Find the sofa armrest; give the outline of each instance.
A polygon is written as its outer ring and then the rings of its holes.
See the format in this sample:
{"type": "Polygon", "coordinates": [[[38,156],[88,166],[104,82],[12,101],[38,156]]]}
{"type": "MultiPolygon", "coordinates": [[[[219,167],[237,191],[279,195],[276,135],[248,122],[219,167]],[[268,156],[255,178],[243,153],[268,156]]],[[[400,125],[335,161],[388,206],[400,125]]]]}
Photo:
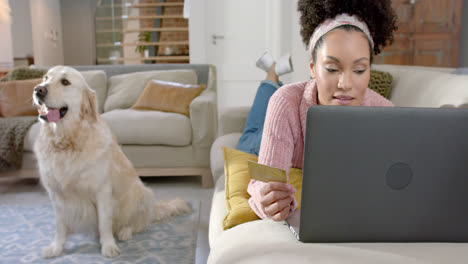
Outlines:
{"type": "Polygon", "coordinates": [[[246,122],[246,120],[250,110],[250,107],[243,106],[245,107],[235,107],[227,108],[220,113],[219,121],[218,136],[220,136],[232,133],[242,133],[246,122]]]}
{"type": "Polygon", "coordinates": [[[217,101],[216,92],[212,90],[204,90],[201,94],[192,101],[189,107],[190,116],[190,120],[192,127],[192,144],[197,148],[209,148],[215,139],[216,138],[217,124],[217,101]]]}
{"type": "Polygon", "coordinates": [[[217,138],[214,142],[211,148],[210,157],[210,165],[213,178],[213,182],[217,182],[218,178],[224,175],[224,160],[222,148],[223,146],[232,148],[236,148],[239,139],[242,134],[240,133],[232,133],[217,138]]]}

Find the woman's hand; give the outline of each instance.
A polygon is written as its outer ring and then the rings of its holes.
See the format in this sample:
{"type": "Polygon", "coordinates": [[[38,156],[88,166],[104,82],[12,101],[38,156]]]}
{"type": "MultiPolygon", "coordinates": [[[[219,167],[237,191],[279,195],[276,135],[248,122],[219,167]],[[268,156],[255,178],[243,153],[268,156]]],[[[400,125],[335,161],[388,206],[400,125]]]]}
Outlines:
{"type": "Polygon", "coordinates": [[[286,219],[289,214],[291,205],[294,199],[293,195],[296,191],[292,185],[280,182],[273,181],[265,184],[260,190],[261,199],[260,202],[264,209],[265,214],[271,219],[275,221],[282,221],[286,219]]]}

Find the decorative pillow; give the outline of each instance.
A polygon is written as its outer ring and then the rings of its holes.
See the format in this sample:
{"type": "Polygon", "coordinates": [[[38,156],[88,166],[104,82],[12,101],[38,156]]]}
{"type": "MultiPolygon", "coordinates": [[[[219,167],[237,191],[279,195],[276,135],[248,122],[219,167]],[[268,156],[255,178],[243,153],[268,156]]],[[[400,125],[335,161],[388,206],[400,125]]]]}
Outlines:
{"type": "Polygon", "coordinates": [[[392,87],[393,76],[389,73],[375,70],[371,70],[370,75],[369,88],[373,90],[381,95],[387,99],[389,99],[391,93],[392,87]]]}
{"type": "Polygon", "coordinates": [[[17,67],[12,70],[0,79],[0,82],[8,81],[23,80],[42,78],[43,76],[47,71],[47,70],[42,69],[38,69],[26,67],[17,67]]]}
{"type": "Polygon", "coordinates": [[[171,82],[176,82],[186,84],[197,84],[198,80],[195,71],[191,70],[167,70],[163,71],[153,71],[139,72],[117,75],[110,77],[108,81],[108,86],[107,97],[104,106],[104,111],[106,112],[115,109],[126,109],[131,107],[137,100],[149,80],[154,79],[171,82]]]}
{"type": "MultiPolygon", "coordinates": [[[[258,158],[256,155],[243,152],[239,150],[223,147],[225,174],[226,179],[225,184],[225,194],[227,213],[222,223],[224,231],[225,230],[243,223],[260,219],[251,208],[248,202],[250,196],[247,192],[248,185],[251,179],[248,168],[248,160],[258,162],[258,158]]],[[[289,175],[289,183],[292,184],[297,191],[294,195],[300,206],[301,199],[302,169],[292,168],[291,167],[289,175]]]]}
{"type": "Polygon", "coordinates": [[[33,94],[34,88],[37,84],[41,83],[42,79],[41,78],[37,79],[25,80],[14,81],[0,82],[0,112],[1,116],[5,117],[24,116],[34,116],[38,114],[37,109],[33,104],[32,96],[33,94]]]}
{"type": "Polygon", "coordinates": [[[206,87],[204,84],[200,85],[193,85],[162,81],[158,80],[149,80],[145,88],[136,102],[132,107],[133,109],[140,110],[154,110],[177,113],[189,116],[189,106],[193,99],[199,95],[206,87]]]}

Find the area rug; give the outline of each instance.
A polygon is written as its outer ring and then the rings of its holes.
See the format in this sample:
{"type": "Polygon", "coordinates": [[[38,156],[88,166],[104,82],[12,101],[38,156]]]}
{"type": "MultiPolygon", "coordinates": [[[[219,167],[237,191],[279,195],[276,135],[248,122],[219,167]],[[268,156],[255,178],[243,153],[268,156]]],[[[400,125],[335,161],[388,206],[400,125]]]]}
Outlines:
{"type": "Polygon", "coordinates": [[[121,253],[119,257],[108,259],[101,256],[98,238],[89,235],[75,234],[69,236],[65,245],[65,253],[58,257],[49,259],[42,259],[42,248],[50,245],[55,233],[54,213],[51,204],[33,206],[15,205],[0,205],[0,263],[135,263],[195,263],[195,254],[198,229],[200,201],[189,201],[190,205],[193,209],[192,214],[175,217],[164,223],[156,223],[149,229],[136,235],[129,241],[117,241],[121,253]]]}

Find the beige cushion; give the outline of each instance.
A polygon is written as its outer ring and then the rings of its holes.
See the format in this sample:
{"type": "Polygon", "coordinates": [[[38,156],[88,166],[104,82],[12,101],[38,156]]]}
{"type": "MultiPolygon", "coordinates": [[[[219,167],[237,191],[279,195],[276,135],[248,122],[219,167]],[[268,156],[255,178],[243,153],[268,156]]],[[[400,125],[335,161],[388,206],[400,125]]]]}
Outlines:
{"type": "Polygon", "coordinates": [[[153,110],[178,113],[189,116],[189,106],[193,99],[199,95],[206,87],[204,84],[200,85],[193,85],[162,81],[158,80],[149,80],[146,86],[136,102],[132,107],[133,109],[140,110],[153,110]]]}
{"type": "Polygon", "coordinates": [[[106,98],[107,92],[107,77],[105,72],[101,70],[93,70],[91,71],[85,71],[81,72],[89,87],[95,91],[97,96],[98,105],[98,109],[99,113],[102,113],[104,108],[104,103],[106,98]]]}
{"type": "Polygon", "coordinates": [[[468,75],[457,75],[448,73],[417,69],[393,69],[388,71],[394,77],[393,82],[393,88],[390,100],[397,106],[420,107],[439,107],[448,105],[458,107],[468,103],[468,88],[467,90],[468,79],[468,75]]]}
{"type": "Polygon", "coordinates": [[[165,71],[153,71],[139,72],[117,75],[110,77],[108,83],[108,91],[106,101],[104,105],[104,111],[107,112],[116,109],[126,109],[131,107],[137,100],[147,83],[151,79],[155,79],[164,81],[175,82],[186,84],[197,84],[197,76],[194,70],[169,70],[165,71]]]}
{"type": "Polygon", "coordinates": [[[102,119],[107,123],[116,137],[119,144],[154,145],[186,146],[190,144],[192,132],[189,118],[180,114],[157,111],[143,111],[131,109],[117,109],[105,113],[101,115],[102,119]]]}

